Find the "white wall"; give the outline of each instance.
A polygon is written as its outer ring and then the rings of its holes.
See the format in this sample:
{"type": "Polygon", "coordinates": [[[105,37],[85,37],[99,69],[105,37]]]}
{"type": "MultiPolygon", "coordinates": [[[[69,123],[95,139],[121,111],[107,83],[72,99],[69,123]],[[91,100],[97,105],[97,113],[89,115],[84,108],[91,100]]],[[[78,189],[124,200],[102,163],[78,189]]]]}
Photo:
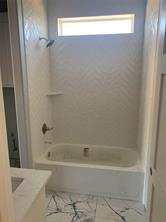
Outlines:
{"type": "Polygon", "coordinates": [[[53,114],[55,130],[55,135],[56,142],[61,142],[95,144],[99,144],[115,146],[129,147],[133,148],[137,146],[137,141],[139,105],[141,83],[142,61],[143,34],[144,30],[144,13],[146,4],[145,0],[77,0],[48,0],[48,10],[49,32],[50,38],[56,39],[56,42],[50,51],[51,64],[52,84],[51,86],[53,90],[58,89],[65,94],[53,99],[53,114]],[[64,17],[99,15],[121,14],[122,13],[136,13],[135,34],[101,36],[61,37],[57,37],[57,17],[64,17]]]}
{"type": "Polygon", "coordinates": [[[51,101],[46,97],[46,93],[49,91],[50,83],[49,58],[49,53],[45,46],[45,42],[39,42],[39,36],[47,37],[48,33],[47,27],[46,0],[23,0],[24,31],[25,36],[26,56],[27,67],[28,85],[30,117],[31,137],[33,159],[35,160],[43,151],[45,147],[44,141],[51,139],[51,133],[49,133],[44,137],[41,130],[43,122],[46,122],[49,126],[52,124],[51,117],[51,101]]]}

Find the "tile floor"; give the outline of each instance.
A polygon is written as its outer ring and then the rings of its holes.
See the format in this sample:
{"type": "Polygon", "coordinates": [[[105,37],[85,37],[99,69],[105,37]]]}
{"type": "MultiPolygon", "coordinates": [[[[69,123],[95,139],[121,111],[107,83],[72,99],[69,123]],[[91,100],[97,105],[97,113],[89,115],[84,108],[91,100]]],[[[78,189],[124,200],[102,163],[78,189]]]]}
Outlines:
{"type": "Polygon", "coordinates": [[[57,192],[47,192],[47,222],[125,222],[145,222],[144,215],[144,207],[140,203],[132,201],[122,200],[109,198],[105,198],[88,195],[75,194],[71,193],[57,192]]]}

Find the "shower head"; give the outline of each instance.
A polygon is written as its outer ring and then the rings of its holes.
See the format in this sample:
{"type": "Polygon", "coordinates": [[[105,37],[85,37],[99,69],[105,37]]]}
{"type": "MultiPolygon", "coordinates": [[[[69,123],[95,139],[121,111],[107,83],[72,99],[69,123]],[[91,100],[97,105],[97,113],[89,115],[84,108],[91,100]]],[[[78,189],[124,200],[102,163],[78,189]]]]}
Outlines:
{"type": "Polygon", "coordinates": [[[45,40],[47,44],[46,45],[47,48],[52,46],[54,44],[55,40],[50,40],[44,37],[39,37],[39,41],[44,40],[45,40]]]}
{"type": "Polygon", "coordinates": [[[47,46],[47,48],[52,46],[54,44],[55,40],[49,40],[47,43],[46,48],[47,46]]]}

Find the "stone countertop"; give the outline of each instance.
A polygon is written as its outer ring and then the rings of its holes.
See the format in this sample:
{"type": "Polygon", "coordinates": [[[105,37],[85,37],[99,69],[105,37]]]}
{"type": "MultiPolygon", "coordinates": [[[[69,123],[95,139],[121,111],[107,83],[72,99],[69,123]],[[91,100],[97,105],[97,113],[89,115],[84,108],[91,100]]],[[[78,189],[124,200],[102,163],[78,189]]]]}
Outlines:
{"type": "Polygon", "coordinates": [[[16,218],[16,222],[21,222],[26,214],[30,208],[33,202],[41,190],[46,184],[51,175],[51,172],[49,171],[38,170],[32,169],[23,169],[11,168],[11,176],[15,178],[23,179],[23,181],[21,183],[13,193],[14,206],[15,210],[16,218]]]}

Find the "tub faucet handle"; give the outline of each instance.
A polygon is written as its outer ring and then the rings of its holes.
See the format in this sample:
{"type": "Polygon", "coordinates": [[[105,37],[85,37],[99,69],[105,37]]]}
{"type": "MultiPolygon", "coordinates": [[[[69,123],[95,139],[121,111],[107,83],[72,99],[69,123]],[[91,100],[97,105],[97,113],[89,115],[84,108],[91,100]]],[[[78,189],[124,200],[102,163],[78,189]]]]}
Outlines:
{"type": "Polygon", "coordinates": [[[49,131],[53,130],[53,127],[50,128],[50,126],[49,128],[45,122],[42,127],[42,133],[45,134],[46,134],[47,131],[49,131]]]}

